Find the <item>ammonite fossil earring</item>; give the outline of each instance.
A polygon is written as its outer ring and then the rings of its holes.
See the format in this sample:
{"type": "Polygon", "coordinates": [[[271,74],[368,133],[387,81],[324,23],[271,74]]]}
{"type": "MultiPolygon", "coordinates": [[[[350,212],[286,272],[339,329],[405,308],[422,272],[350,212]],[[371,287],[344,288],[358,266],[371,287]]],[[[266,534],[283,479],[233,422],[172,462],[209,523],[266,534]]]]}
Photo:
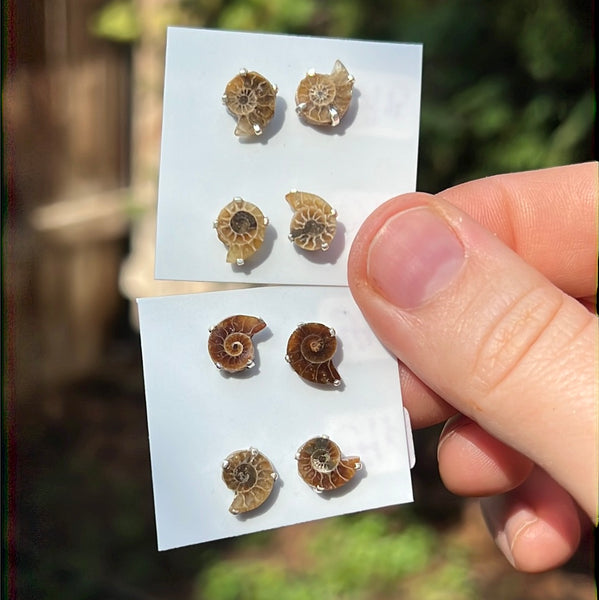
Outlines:
{"type": "Polygon", "coordinates": [[[302,249],[310,251],[320,250],[325,251],[329,248],[336,232],[337,222],[337,211],[333,208],[322,198],[314,194],[292,190],[285,197],[294,211],[290,226],[289,239],[302,249]]]}
{"type": "Polygon", "coordinates": [[[348,483],[362,467],[359,456],[343,457],[339,446],[325,435],[321,435],[307,441],[300,447],[295,456],[299,475],[313,490],[319,492],[337,489],[348,483]]]}
{"type": "Polygon", "coordinates": [[[354,82],[354,78],[340,61],[336,60],[331,74],[317,74],[313,68],[308,71],[305,78],[301,80],[296,92],[296,111],[299,116],[311,125],[336,127],[347,111],[351,101],[354,82]]]}
{"type": "Polygon", "coordinates": [[[321,384],[331,384],[335,387],[341,385],[341,378],[332,361],[337,347],[336,332],[322,323],[301,323],[291,335],[288,341],[287,348],[286,360],[298,375],[310,382],[321,384]]]}
{"type": "Polygon", "coordinates": [[[219,239],[229,249],[225,260],[229,263],[235,263],[239,266],[243,265],[246,259],[255,253],[261,246],[264,240],[266,228],[269,222],[258,207],[240,197],[236,197],[222,209],[213,224],[219,239]]]}
{"type": "Polygon", "coordinates": [[[251,511],[262,505],[269,497],[278,478],[273,466],[266,456],[251,446],[248,450],[241,450],[231,453],[222,463],[222,478],[227,487],[235,492],[235,496],[228,511],[235,515],[251,511]]]}
{"type": "Polygon", "coordinates": [[[261,318],[245,315],[234,315],[223,320],[209,330],[208,348],[209,354],[216,367],[230,373],[235,373],[254,367],[254,348],[251,337],[265,328],[266,324],[261,318]]]}
{"type": "Polygon", "coordinates": [[[277,90],[277,86],[272,84],[259,73],[243,68],[227,85],[221,100],[227,109],[237,120],[237,124],[234,134],[238,136],[258,136],[263,133],[263,129],[274,116],[277,90]]]}

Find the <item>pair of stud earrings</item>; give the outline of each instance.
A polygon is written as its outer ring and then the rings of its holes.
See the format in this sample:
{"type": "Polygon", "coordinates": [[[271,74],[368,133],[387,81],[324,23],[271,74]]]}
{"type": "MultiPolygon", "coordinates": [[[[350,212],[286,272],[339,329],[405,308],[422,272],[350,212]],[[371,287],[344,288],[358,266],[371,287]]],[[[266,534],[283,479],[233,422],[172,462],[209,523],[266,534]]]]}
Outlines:
{"type": "MultiPolygon", "coordinates": [[[[312,383],[337,387],[341,384],[341,378],[332,360],[337,348],[336,333],[333,329],[321,323],[312,322],[300,324],[289,337],[285,359],[299,376],[312,383]]],[[[254,348],[251,337],[266,328],[266,323],[260,318],[247,315],[234,315],[223,320],[209,329],[208,347],[209,355],[217,368],[230,373],[237,373],[254,366],[254,348]]]]}
{"type": "MultiPolygon", "coordinates": [[[[236,493],[228,511],[235,515],[251,511],[262,505],[272,493],[278,475],[269,459],[254,447],[244,450],[239,450],[229,454],[222,463],[222,478],[226,486],[236,493]]],[[[335,490],[347,484],[363,466],[358,456],[344,457],[338,445],[326,435],[320,435],[309,440],[300,446],[295,456],[298,474],[306,484],[319,493],[335,490]]]]}
{"type": "MultiPolygon", "coordinates": [[[[226,261],[240,266],[262,246],[269,220],[257,206],[240,197],[236,197],[222,209],[213,224],[219,239],[228,249],[226,261]]],[[[290,225],[289,240],[305,251],[327,251],[336,233],[337,221],[337,211],[333,208],[321,197],[311,193],[293,190],[284,196],[294,212],[290,225]]]]}
{"type": "MultiPolygon", "coordinates": [[[[337,126],[349,108],[355,79],[340,61],[336,60],[332,72],[328,74],[317,73],[311,68],[300,82],[295,94],[296,112],[303,120],[311,125],[333,127],[337,126]]],[[[275,111],[276,97],[278,90],[277,86],[272,84],[261,74],[242,68],[238,75],[229,81],[221,100],[228,110],[238,121],[234,132],[236,136],[260,136],[264,128],[273,118],[275,111]]]]}

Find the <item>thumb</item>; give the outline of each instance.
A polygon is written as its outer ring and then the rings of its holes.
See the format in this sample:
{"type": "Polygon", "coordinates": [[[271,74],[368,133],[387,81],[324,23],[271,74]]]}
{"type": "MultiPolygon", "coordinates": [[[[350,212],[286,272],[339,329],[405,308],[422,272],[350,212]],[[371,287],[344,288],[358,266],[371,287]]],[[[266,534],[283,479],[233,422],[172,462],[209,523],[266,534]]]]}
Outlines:
{"type": "Polygon", "coordinates": [[[562,292],[493,235],[460,210],[436,196],[414,193],[388,201],[372,214],[359,231],[350,254],[348,277],[353,296],[381,342],[429,387],[495,437],[530,458],[561,484],[595,521],[597,508],[596,396],[597,321],[580,303],[562,292]]]}

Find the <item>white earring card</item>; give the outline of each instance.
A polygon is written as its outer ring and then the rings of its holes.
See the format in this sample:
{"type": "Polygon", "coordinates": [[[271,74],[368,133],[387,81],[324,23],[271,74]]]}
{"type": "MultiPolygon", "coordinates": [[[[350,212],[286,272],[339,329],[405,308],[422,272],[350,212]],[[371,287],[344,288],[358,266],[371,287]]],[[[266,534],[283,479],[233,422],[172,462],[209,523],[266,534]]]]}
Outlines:
{"type": "Polygon", "coordinates": [[[346,287],[293,286],[267,287],[233,291],[139,299],[138,304],[140,321],[156,519],[159,549],[163,550],[328,517],[412,501],[410,470],[414,460],[409,426],[402,406],[397,364],[372,333],[346,287]],[[333,361],[343,381],[338,387],[313,384],[301,379],[285,360],[288,339],[300,322],[319,322],[335,329],[338,345],[333,361]],[[271,461],[279,477],[267,502],[255,511],[235,516],[228,511],[234,495],[221,479],[221,463],[230,453],[255,447],[271,461]],[[348,484],[332,492],[315,493],[298,475],[295,453],[304,442],[318,435],[328,435],[346,456],[359,456],[363,467],[348,484]],[[255,366],[238,374],[228,374],[216,368],[208,352],[209,327],[236,313],[261,317],[267,326],[253,337],[255,366]]]}
{"type": "Polygon", "coordinates": [[[311,285],[347,285],[346,264],[353,237],[368,214],[389,197],[415,190],[419,125],[422,49],[420,45],[178,28],[168,29],[157,223],[155,275],[157,279],[251,283],[311,285]],[[355,79],[350,107],[337,127],[320,127],[308,124],[296,115],[295,93],[300,81],[312,67],[318,73],[329,73],[339,59],[355,79]],[[260,73],[278,88],[274,117],[259,137],[242,138],[233,135],[237,123],[220,100],[227,84],[242,68],[260,73]],[[241,266],[226,263],[226,247],[220,242],[212,225],[221,210],[237,196],[257,206],[269,220],[263,246],[241,266]],[[284,197],[292,188],[320,196],[337,211],[337,232],[327,252],[302,250],[288,240],[292,212],[284,197]]]}
{"type": "Polygon", "coordinates": [[[155,277],[161,279],[274,285],[239,290],[138,300],[158,542],[161,550],[412,501],[410,470],[414,463],[409,417],[403,408],[396,359],[385,350],[370,329],[347,289],[347,259],[354,237],[365,218],[386,199],[415,189],[419,124],[422,49],[419,45],[177,28],[168,29],[157,223],[155,277]],[[341,72],[340,60],[354,79],[350,106],[335,127],[312,126],[296,114],[296,88],[311,68],[317,73],[341,72]],[[277,87],[275,114],[259,136],[235,136],[236,120],[221,102],[226,86],[242,69],[258,72],[277,87]],[[235,515],[228,511],[235,495],[222,480],[221,464],[230,454],[255,447],[271,461],[278,476],[268,500],[254,511],[235,515]],[[299,324],[317,322],[334,329],[338,346],[332,360],[341,377],[341,385],[321,385],[303,380],[285,360],[289,338],[299,324]],[[362,467],[350,482],[336,490],[317,493],[299,477],[295,453],[309,438],[328,435],[345,456],[359,456],[362,467]],[[267,326],[253,336],[255,366],[232,375],[216,367],[208,350],[209,328],[234,314],[261,317],[267,326]],[[268,218],[262,246],[242,264],[226,262],[227,251],[212,224],[243,200],[256,206],[268,218]],[[336,220],[336,231],[326,250],[305,251],[288,239],[293,211],[285,198],[293,189],[320,197],[336,220]]]}

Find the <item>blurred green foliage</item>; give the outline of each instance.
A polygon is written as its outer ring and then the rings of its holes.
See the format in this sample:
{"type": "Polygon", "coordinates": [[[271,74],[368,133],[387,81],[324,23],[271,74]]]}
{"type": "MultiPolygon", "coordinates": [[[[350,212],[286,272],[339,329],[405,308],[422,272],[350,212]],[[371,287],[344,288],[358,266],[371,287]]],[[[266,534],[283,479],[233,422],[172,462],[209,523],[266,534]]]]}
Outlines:
{"type": "Polygon", "coordinates": [[[402,528],[381,513],[375,512],[330,520],[316,533],[307,550],[306,565],[301,571],[290,569],[283,564],[270,560],[242,559],[217,562],[207,569],[198,580],[197,600],[309,600],[317,598],[356,600],[385,597],[399,590],[404,600],[440,600],[444,598],[455,600],[470,600],[476,597],[476,589],[468,574],[467,563],[461,557],[456,561],[456,548],[444,548],[436,534],[426,524],[412,523],[402,528]],[[402,589],[402,581],[410,583],[402,589]]]}
{"type": "Polygon", "coordinates": [[[102,7],[103,8],[94,15],[89,25],[90,31],[95,36],[108,39],[115,42],[130,43],[138,39],[142,30],[136,9],[130,0],[112,0],[102,7]]]}

